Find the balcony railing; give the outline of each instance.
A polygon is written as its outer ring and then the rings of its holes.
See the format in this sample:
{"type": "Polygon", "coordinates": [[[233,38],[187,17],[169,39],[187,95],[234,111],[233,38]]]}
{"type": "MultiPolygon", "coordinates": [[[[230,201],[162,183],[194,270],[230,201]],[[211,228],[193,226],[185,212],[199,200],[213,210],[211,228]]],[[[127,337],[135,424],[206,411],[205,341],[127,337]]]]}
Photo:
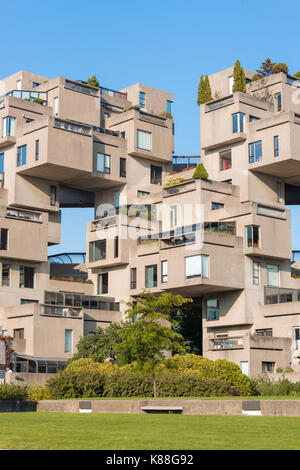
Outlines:
{"type": "Polygon", "coordinates": [[[32,102],[36,100],[41,100],[43,101],[39,104],[47,105],[47,93],[45,92],[28,91],[18,90],[11,90],[13,91],[7,93],[5,96],[11,96],[32,102]]]}
{"type": "Polygon", "coordinates": [[[223,100],[216,101],[206,105],[206,111],[209,111],[217,109],[233,103],[234,101],[233,95],[232,95],[227,98],[221,99],[223,100]]]}
{"type": "Polygon", "coordinates": [[[36,222],[40,221],[41,215],[40,213],[26,211],[22,211],[10,209],[8,209],[6,213],[6,217],[15,218],[19,219],[32,221],[36,222]]]}
{"type": "Polygon", "coordinates": [[[93,126],[93,131],[99,132],[102,133],[106,133],[104,134],[115,136],[121,138],[125,138],[124,133],[122,132],[116,131],[112,131],[112,130],[97,126],[93,126]]]}
{"type": "Polygon", "coordinates": [[[204,222],[204,231],[215,232],[228,235],[235,235],[236,233],[236,226],[235,222],[204,222]]]}
{"type": "Polygon", "coordinates": [[[214,349],[228,349],[239,348],[243,348],[243,340],[239,338],[223,338],[221,339],[215,339],[211,341],[210,342],[211,348],[214,349]]]}
{"type": "Polygon", "coordinates": [[[57,128],[77,133],[84,135],[91,135],[91,128],[87,126],[87,127],[78,124],[74,124],[66,121],[55,119],[54,126],[57,128]]]}
{"type": "Polygon", "coordinates": [[[190,181],[186,181],[173,186],[165,187],[163,191],[163,197],[180,194],[185,192],[192,191],[196,189],[195,181],[194,180],[190,181]]]}
{"type": "Polygon", "coordinates": [[[275,304],[291,302],[300,301],[300,289],[293,289],[273,287],[269,286],[265,286],[265,305],[271,304],[275,304]]]}
{"type": "Polygon", "coordinates": [[[118,91],[102,87],[100,87],[100,91],[101,95],[115,96],[119,96],[123,98],[127,98],[127,93],[125,93],[118,91]]]}
{"type": "Polygon", "coordinates": [[[45,292],[44,306],[51,309],[52,307],[60,309],[85,309],[102,310],[119,311],[120,307],[119,303],[114,302],[114,299],[97,296],[90,296],[82,294],[69,293],[65,292],[50,292],[45,292]]]}
{"type": "Polygon", "coordinates": [[[77,91],[95,96],[98,94],[98,89],[93,88],[88,85],[80,84],[72,81],[66,80],[65,83],[65,87],[77,91]]]}

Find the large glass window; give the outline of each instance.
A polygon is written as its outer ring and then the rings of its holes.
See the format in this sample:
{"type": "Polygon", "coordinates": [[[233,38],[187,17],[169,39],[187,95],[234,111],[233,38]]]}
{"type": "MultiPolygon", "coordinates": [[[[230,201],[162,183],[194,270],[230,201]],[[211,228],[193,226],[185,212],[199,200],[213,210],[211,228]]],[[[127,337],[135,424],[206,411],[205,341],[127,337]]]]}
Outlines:
{"type": "Polygon", "coordinates": [[[259,226],[258,226],[251,225],[246,227],[246,247],[254,247],[258,248],[260,247],[259,232],[259,226]]]}
{"type": "Polygon", "coordinates": [[[167,100],[167,113],[170,115],[172,115],[172,101],[167,100]]]}
{"type": "Polygon", "coordinates": [[[151,165],[151,175],[150,180],[151,184],[162,184],[162,168],[157,166],[151,165]]]}
{"type": "Polygon", "coordinates": [[[8,229],[2,228],[1,227],[0,234],[0,250],[7,251],[8,247],[8,229]]]}
{"type": "Polygon", "coordinates": [[[244,125],[244,120],[245,114],[239,112],[232,115],[233,129],[233,133],[245,132],[244,125]]]}
{"type": "Polygon", "coordinates": [[[156,287],[157,285],[157,265],[151,265],[145,267],[145,287],[148,288],[156,287]]]}
{"type": "Polygon", "coordinates": [[[220,170],[223,171],[231,168],[232,165],[231,160],[231,150],[227,150],[225,151],[220,153],[220,170]]]}
{"type": "Polygon", "coordinates": [[[120,158],[120,177],[126,177],[126,158],[120,158]]]}
{"type": "Polygon", "coordinates": [[[99,153],[97,153],[97,171],[102,172],[108,174],[110,174],[110,155],[103,154],[99,153]]]}
{"type": "Polygon", "coordinates": [[[117,209],[120,205],[120,190],[116,190],[118,191],[114,191],[114,205],[117,209]]]}
{"type": "Polygon", "coordinates": [[[141,149],[151,151],[151,133],[149,132],[143,131],[138,129],[137,132],[137,147],[141,149]]]}
{"type": "Polygon", "coordinates": [[[164,283],[168,282],[168,262],[169,261],[165,260],[161,262],[161,282],[164,283]]]}
{"type": "Polygon", "coordinates": [[[279,156],[279,138],[278,136],[274,136],[274,156],[277,157],[279,156]]]}
{"type": "Polygon", "coordinates": [[[3,137],[10,136],[15,136],[15,123],[16,119],[12,117],[7,117],[3,119],[3,137]]]}
{"type": "Polygon", "coordinates": [[[72,342],[73,330],[67,329],[65,329],[65,353],[72,353],[72,342]]]}
{"type": "Polygon", "coordinates": [[[271,372],[271,373],[275,371],[275,362],[269,362],[263,361],[262,364],[262,372],[271,372]]]}
{"type": "Polygon", "coordinates": [[[50,204],[51,206],[55,206],[56,204],[57,195],[56,192],[56,187],[55,185],[51,185],[50,188],[50,204]]]}
{"type": "Polygon", "coordinates": [[[262,159],[262,141],[257,141],[250,144],[249,145],[249,163],[251,163],[260,162],[262,159]]]}
{"type": "Polygon", "coordinates": [[[20,266],[20,278],[19,287],[22,288],[34,288],[34,284],[35,268],[26,266],[20,266]]]}
{"type": "Polygon", "coordinates": [[[60,98],[56,97],[54,99],[54,115],[57,116],[59,112],[59,99],[60,98]]]}
{"type": "Polygon", "coordinates": [[[282,102],[281,93],[277,93],[275,96],[276,107],[276,111],[281,111],[282,107],[282,102]]]}
{"type": "Polygon", "coordinates": [[[2,286],[9,286],[10,284],[10,264],[2,263],[2,286]]]}
{"type": "Polygon", "coordinates": [[[206,306],[206,318],[208,321],[212,321],[220,319],[219,318],[219,299],[207,299],[206,306]]]}
{"type": "Polygon", "coordinates": [[[39,160],[39,140],[36,140],[35,143],[35,159],[36,161],[39,160]]]}
{"type": "Polygon", "coordinates": [[[27,160],[27,147],[25,144],[24,146],[18,147],[17,152],[17,165],[18,167],[26,164],[27,160]]]}
{"type": "Polygon", "coordinates": [[[108,292],[108,273],[106,272],[107,273],[102,273],[98,275],[98,294],[102,295],[103,294],[107,294],[108,292]]]}
{"type": "Polygon", "coordinates": [[[130,289],[136,289],[136,269],[135,267],[130,269],[130,289]]]}
{"type": "Polygon", "coordinates": [[[145,106],[145,94],[144,92],[140,92],[139,94],[139,98],[140,108],[144,108],[145,106]]]}
{"type": "Polygon", "coordinates": [[[99,240],[92,242],[89,243],[89,261],[92,262],[97,261],[102,259],[106,259],[106,241],[104,238],[103,240],[99,240]]]}
{"type": "Polygon", "coordinates": [[[177,225],[177,206],[175,205],[170,207],[170,223],[171,227],[173,227],[177,225]]]}
{"type": "Polygon", "coordinates": [[[267,285],[270,286],[279,287],[279,266],[273,265],[267,265],[267,285]]]}
{"type": "Polygon", "coordinates": [[[4,153],[0,153],[0,189],[4,187],[4,153]]]}
{"type": "Polygon", "coordinates": [[[201,277],[208,278],[208,273],[209,265],[208,267],[209,257],[206,255],[194,255],[185,258],[185,275],[186,279],[190,279],[198,277],[201,277]]]}
{"type": "Polygon", "coordinates": [[[255,285],[259,285],[260,266],[260,263],[258,262],[253,262],[253,284],[255,285]]]}

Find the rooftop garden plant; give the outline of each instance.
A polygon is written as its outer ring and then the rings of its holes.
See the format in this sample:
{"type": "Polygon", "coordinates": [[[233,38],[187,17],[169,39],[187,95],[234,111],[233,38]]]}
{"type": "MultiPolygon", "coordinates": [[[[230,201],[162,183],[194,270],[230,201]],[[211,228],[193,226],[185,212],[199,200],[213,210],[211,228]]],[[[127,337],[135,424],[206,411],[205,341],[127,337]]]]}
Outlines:
{"type": "Polygon", "coordinates": [[[203,164],[204,163],[199,163],[201,164],[198,164],[193,174],[193,178],[196,179],[208,179],[208,173],[203,164]]]}
{"type": "Polygon", "coordinates": [[[176,178],[172,178],[167,181],[165,185],[166,186],[171,186],[181,183],[185,181],[183,177],[178,177],[176,178]]]}
{"type": "Polygon", "coordinates": [[[100,84],[99,86],[99,81],[97,80],[96,75],[92,75],[94,76],[89,77],[87,81],[87,84],[91,86],[99,88],[100,84]]]}

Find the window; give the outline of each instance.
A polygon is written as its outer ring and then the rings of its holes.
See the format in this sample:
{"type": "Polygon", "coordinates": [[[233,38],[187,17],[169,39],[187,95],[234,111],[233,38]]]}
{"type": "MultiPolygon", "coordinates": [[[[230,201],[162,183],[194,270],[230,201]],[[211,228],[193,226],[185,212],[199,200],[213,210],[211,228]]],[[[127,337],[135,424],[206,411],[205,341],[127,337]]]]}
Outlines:
{"type": "Polygon", "coordinates": [[[162,184],[162,169],[163,168],[152,165],[151,164],[150,172],[151,170],[151,175],[150,180],[151,184],[162,184]]]}
{"type": "Polygon", "coordinates": [[[258,262],[253,262],[253,284],[255,285],[259,285],[260,279],[260,263],[258,262]]]}
{"type": "Polygon", "coordinates": [[[209,257],[206,255],[194,255],[185,258],[185,275],[186,279],[190,279],[200,277],[208,278],[208,267],[209,257]]]}
{"type": "Polygon", "coordinates": [[[118,258],[119,254],[119,237],[117,236],[115,237],[114,238],[114,258],[118,258]]]}
{"type": "Polygon", "coordinates": [[[106,241],[104,238],[103,240],[99,240],[92,242],[89,243],[89,261],[92,262],[97,261],[102,259],[106,259],[106,241]]]}
{"type": "Polygon", "coordinates": [[[144,92],[140,92],[139,95],[139,101],[140,105],[139,103],[140,108],[144,108],[145,106],[145,94],[144,92]]]}
{"type": "Polygon", "coordinates": [[[136,289],[136,269],[135,267],[130,269],[130,289],[136,289]]]}
{"type": "Polygon", "coordinates": [[[300,342],[300,327],[298,326],[294,327],[293,328],[293,334],[294,342],[294,346],[297,350],[298,342],[299,340],[300,342]]]}
{"type": "Polygon", "coordinates": [[[138,190],[137,193],[137,197],[144,197],[149,195],[151,193],[144,191],[142,191],[138,190]]]}
{"type": "Polygon", "coordinates": [[[256,329],[255,332],[257,335],[264,336],[272,336],[272,329],[270,328],[266,329],[256,329]]]}
{"type": "Polygon", "coordinates": [[[171,206],[170,211],[170,223],[171,227],[173,227],[177,225],[177,206],[173,205],[175,206],[171,206]]]}
{"type": "Polygon", "coordinates": [[[22,288],[34,288],[34,281],[35,269],[31,267],[25,266],[20,266],[20,278],[19,287],[22,288]]]}
{"type": "Polygon", "coordinates": [[[100,295],[109,293],[108,292],[108,273],[106,272],[107,273],[98,274],[98,294],[100,295]]]}
{"type": "Polygon", "coordinates": [[[32,83],[32,88],[37,88],[35,87],[39,86],[39,83],[35,82],[32,83]]]}
{"type": "Polygon", "coordinates": [[[229,76],[228,78],[229,82],[229,94],[230,96],[233,92],[232,89],[233,91],[234,78],[233,76],[229,76]]]}
{"type": "Polygon", "coordinates": [[[262,159],[262,141],[257,141],[250,144],[249,145],[249,163],[251,163],[260,162],[262,159]]]}
{"type": "Polygon", "coordinates": [[[36,140],[35,143],[35,159],[36,161],[39,160],[39,140],[36,140]]]}
{"type": "Polygon", "coordinates": [[[245,114],[239,112],[232,115],[233,129],[233,133],[245,132],[244,125],[244,120],[245,114]]]}
{"type": "Polygon", "coordinates": [[[282,191],[283,193],[282,188],[282,184],[281,182],[277,182],[276,187],[277,198],[277,202],[281,203],[283,202],[282,191]]]}
{"type": "Polygon", "coordinates": [[[0,153],[0,189],[4,187],[4,153],[0,153]]]}
{"type": "Polygon", "coordinates": [[[221,152],[220,155],[220,170],[223,171],[231,168],[231,150],[226,150],[228,151],[221,152]]]}
{"type": "Polygon", "coordinates": [[[267,285],[270,286],[279,287],[279,266],[273,265],[267,265],[267,285]]]}
{"type": "Polygon", "coordinates": [[[18,147],[17,152],[17,165],[18,167],[26,164],[27,158],[27,147],[25,144],[24,146],[18,147]]]}
{"type": "Polygon", "coordinates": [[[232,184],[232,179],[227,179],[229,180],[223,180],[222,182],[229,184],[232,184]]]}
{"type": "Polygon", "coordinates": [[[0,250],[7,251],[8,247],[8,229],[2,228],[1,227],[0,234],[0,250]]]}
{"type": "Polygon", "coordinates": [[[102,172],[108,174],[110,174],[110,155],[103,154],[99,153],[97,153],[97,171],[102,172]]]}
{"type": "Polygon", "coordinates": [[[251,225],[246,227],[246,246],[247,248],[252,247],[260,248],[259,235],[259,226],[258,226],[251,225]]]}
{"type": "Polygon", "coordinates": [[[14,339],[24,339],[24,328],[19,328],[21,329],[14,329],[13,331],[13,335],[14,339]]]}
{"type": "Polygon", "coordinates": [[[7,117],[3,119],[3,137],[11,136],[15,136],[15,118],[11,117],[7,117]]]}
{"type": "Polygon", "coordinates": [[[212,202],[212,210],[216,210],[219,209],[224,208],[224,204],[222,203],[212,202]]]}
{"type": "Polygon", "coordinates": [[[117,209],[120,205],[120,190],[116,190],[118,191],[114,191],[114,205],[117,209]]]}
{"type": "Polygon", "coordinates": [[[166,260],[161,262],[161,282],[164,283],[168,282],[168,261],[166,260]]]}
{"type": "Polygon", "coordinates": [[[207,299],[206,304],[206,317],[207,321],[211,321],[218,320],[219,318],[219,299],[207,299]]]}
{"type": "Polygon", "coordinates": [[[20,303],[21,305],[31,303],[39,303],[39,301],[38,300],[26,299],[20,299],[20,303]]]}
{"type": "Polygon", "coordinates": [[[264,361],[260,364],[262,364],[262,367],[261,371],[264,372],[272,372],[270,373],[274,372],[275,368],[275,362],[264,362],[264,361]]]}
{"type": "Polygon", "coordinates": [[[143,131],[138,129],[137,132],[137,147],[141,149],[151,151],[151,133],[149,132],[143,131]]]}
{"type": "Polygon", "coordinates": [[[60,98],[56,97],[54,99],[54,115],[57,116],[59,112],[59,99],[60,98]]]}
{"type": "Polygon", "coordinates": [[[278,111],[278,112],[282,110],[282,102],[281,93],[279,93],[275,94],[276,111],[278,111]]]}
{"type": "Polygon", "coordinates": [[[72,353],[72,342],[73,330],[67,329],[65,329],[65,353],[72,353]]]}
{"type": "Polygon", "coordinates": [[[20,79],[16,81],[16,88],[17,90],[21,90],[22,80],[20,79]]]}
{"type": "Polygon", "coordinates": [[[2,286],[9,286],[10,284],[10,264],[2,263],[2,286]]]}
{"type": "Polygon", "coordinates": [[[151,265],[145,267],[145,287],[148,288],[156,287],[157,285],[157,265],[151,265]]]}
{"type": "Polygon", "coordinates": [[[278,157],[279,155],[279,138],[278,136],[274,136],[274,157],[278,157]]]}
{"type": "Polygon", "coordinates": [[[120,177],[126,177],[126,158],[120,158],[120,177]]]}
{"type": "Polygon", "coordinates": [[[172,101],[167,100],[167,113],[171,115],[172,115],[172,101]]]}
{"type": "Polygon", "coordinates": [[[253,122],[258,120],[261,119],[255,116],[250,115],[249,118],[249,122],[253,122]]]}
{"type": "Polygon", "coordinates": [[[55,185],[51,185],[50,188],[50,204],[51,206],[55,206],[56,204],[56,187],[55,185]]]}

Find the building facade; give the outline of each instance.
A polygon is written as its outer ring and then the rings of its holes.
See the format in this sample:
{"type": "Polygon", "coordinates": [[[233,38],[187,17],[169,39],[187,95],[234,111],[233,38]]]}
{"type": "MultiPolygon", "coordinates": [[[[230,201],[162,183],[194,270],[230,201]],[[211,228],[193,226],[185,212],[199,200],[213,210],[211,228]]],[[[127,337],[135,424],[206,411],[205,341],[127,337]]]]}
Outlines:
{"type": "Polygon", "coordinates": [[[16,370],[46,372],[58,370],[71,357],[81,336],[94,333],[97,327],[123,320],[127,301],[134,300],[144,288],[158,295],[165,291],[189,297],[202,320],[202,353],[210,359],[222,358],[236,362],[248,376],[291,366],[297,369],[300,357],[300,281],[291,275],[291,219],[284,205],[299,202],[300,187],[300,104],[296,79],[282,72],[252,83],[252,72],[246,71],[247,93],[232,93],[233,67],[209,77],[214,99],[200,107],[202,161],[209,174],[209,179],[194,179],[194,169],[181,160],[176,163],[187,166],[180,172],[173,172],[174,128],[172,113],[173,94],[139,84],[116,91],[61,77],[52,79],[21,71],[1,81],[0,118],[2,129],[0,140],[1,187],[0,192],[1,263],[0,324],[3,333],[14,337],[14,366],[16,370]],[[84,275],[81,280],[74,272],[76,265],[71,256],[72,278],[53,274],[69,272],[65,266],[54,269],[47,255],[47,247],[60,243],[61,213],[63,207],[94,207],[95,217],[87,226],[86,257],[80,267],[84,275]]]}

